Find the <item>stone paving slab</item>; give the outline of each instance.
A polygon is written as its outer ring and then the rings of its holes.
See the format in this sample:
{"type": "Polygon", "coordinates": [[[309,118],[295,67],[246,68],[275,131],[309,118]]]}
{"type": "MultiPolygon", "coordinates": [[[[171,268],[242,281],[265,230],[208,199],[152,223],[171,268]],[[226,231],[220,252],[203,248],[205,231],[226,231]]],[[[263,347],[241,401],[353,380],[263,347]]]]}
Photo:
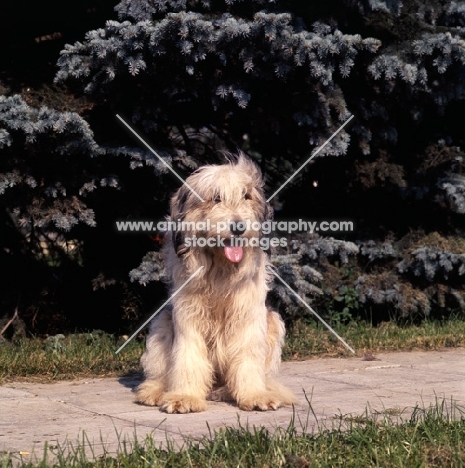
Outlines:
{"type": "Polygon", "coordinates": [[[246,412],[229,403],[209,402],[207,412],[182,415],[171,415],[160,412],[158,408],[141,406],[133,402],[133,390],[138,382],[129,378],[96,378],[47,384],[18,382],[0,386],[0,451],[7,451],[18,457],[41,457],[45,443],[52,447],[64,447],[69,441],[74,444],[84,436],[92,444],[96,457],[106,451],[115,454],[122,439],[133,441],[136,434],[140,442],[148,433],[163,446],[167,438],[182,447],[186,437],[200,438],[225,426],[264,426],[269,428],[286,427],[294,417],[297,426],[310,432],[324,425],[328,427],[341,416],[358,416],[367,414],[399,413],[405,420],[416,405],[428,407],[439,399],[465,406],[465,348],[438,351],[379,353],[376,361],[365,361],[360,358],[324,358],[298,362],[284,362],[279,379],[295,391],[301,402],[294,408],[283,408],[269,412],[246,412]],[[311,401],[311,409],[307,400],[311,401]]]}

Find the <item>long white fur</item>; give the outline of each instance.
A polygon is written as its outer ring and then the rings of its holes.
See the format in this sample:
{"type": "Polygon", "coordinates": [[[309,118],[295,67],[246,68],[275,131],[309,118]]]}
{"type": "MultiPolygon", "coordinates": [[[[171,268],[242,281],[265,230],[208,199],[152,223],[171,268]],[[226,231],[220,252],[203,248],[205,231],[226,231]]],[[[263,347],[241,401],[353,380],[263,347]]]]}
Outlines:
{"type": "MultiPolygon", "coordinates": [[[[296,403],[296,398],[290,390],[273,379],[279,367],[285,332],[284,324],[278,313],[266,308],[265,300],[268,289],[267,254],[259,247],[243,247],[243,259],[238,264],[229,261],[220,247],[185,247],[185,238],[193,235],[216,238],[217,232],[213,227],[210,232],[186,232],[167,236],[165,251],[168,272],[171,279],[171,292],[175,291],[201,266],[205,267],[173,298],[171,306],[163,311],[152,321],[147,339],[146,350],[141,359],[146,379],[137,389],[135,400],[143,404],[160,406],[161,410],[171,413],[201,412],[207,408],[207,399],[232,400],[243,410],[274,410],[281,406],[296,403]]],[[[242,153],[225,165],[201,167],[187,179],[188,184],[204,199],[203,203],[185,186],[181,187],[171,200],[170,219],[174,221],[210,221],[212,226],[227,220],[246,220],[262,222],[269,217],[269,209],[264,197],[262,176],[256,165],[242,153]]],[[[241,235],[245,238],[259,237],[261,233],[250,230],[241,235]]],[[[231,232],[221,232],[223,238],[231,237],[231,232]]]]}

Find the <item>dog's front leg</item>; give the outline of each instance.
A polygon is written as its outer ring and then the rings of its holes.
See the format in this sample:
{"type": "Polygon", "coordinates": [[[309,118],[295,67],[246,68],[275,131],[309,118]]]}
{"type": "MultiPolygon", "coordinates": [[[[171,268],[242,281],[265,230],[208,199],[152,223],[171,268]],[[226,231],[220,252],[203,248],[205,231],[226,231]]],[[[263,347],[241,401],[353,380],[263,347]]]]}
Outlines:
{"type": "Polygon", "coordinates": [[[234,337],[228,344],[229,366],[227,372],[226,381],[228,389],[240,408],[249,411],[256,409],[261,410],[275,410],[286,403],[279,393],[268,387],[267,383],[266,368],[267,347],[266,336],[266,321],[265,312],[247,323],[242,323],[241,330],[238,330],[234,337]]]}
{"type": "Polygon", "coordinates": [[[168,374],[168,385],[167,392],[162,396],[161,410],[170,413],[184,413],[204,411],[207,407],[206,398],[212,383],[212,367],[208,359],[207,347],[204,338],[194,323],[175,323],[175,336],[172,351],[171,368],[168,374]]]}

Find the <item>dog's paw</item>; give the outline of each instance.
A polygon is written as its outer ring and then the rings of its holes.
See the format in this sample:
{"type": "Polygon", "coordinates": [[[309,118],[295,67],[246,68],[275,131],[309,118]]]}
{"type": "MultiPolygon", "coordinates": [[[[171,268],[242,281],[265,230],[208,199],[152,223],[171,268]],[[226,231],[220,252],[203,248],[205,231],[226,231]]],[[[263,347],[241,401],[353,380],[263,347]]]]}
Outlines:
{"type": "Polygon", "coordinates": [[[171,393],[166,393],[163,397],[160,407],[161,410],[168,413],[180,413],[199,412],[207,410],[207,404],[205,400],[198,398],[194,396],[177,394],[171,393]]]}
{"type": "Polygon", "coordinates": [[[240,409],[247,411],[258,410],[265,411],[272,410],[276,410],[283,405],[279,398],[274,394],[270,392],[265,392],[263,393],[255,394],[243,397],[237,400],[238,405],[240,409]]]}
{"type": "Polygon", "coordinates": [[[138,386],[136,392],[135,401],[138,403],[150,406],[159,406],[163,393],[163,386],[160,382],[156,381],[147,380],[138,386]]]}

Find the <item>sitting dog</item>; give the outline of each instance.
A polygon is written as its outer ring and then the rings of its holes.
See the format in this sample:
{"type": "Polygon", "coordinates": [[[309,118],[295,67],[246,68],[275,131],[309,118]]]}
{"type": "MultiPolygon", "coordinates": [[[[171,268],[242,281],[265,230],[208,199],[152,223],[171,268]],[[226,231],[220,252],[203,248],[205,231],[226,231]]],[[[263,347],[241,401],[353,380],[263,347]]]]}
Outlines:
{"type": "Polygon", "coordinates": [[[259,226],[271,217],[271,210],[266,201],[263,190],[264,182],[259,168],[241,152],[227,164],[204,166],[195,171],[171,199],[170,221],[188,228],[169,231],[165,244],[166,267],[171,281],[172,305],[165,309],[152,321],[147,339],[146,350],[141,359],[146,380],[137,387],[136,401],[143,404],[158,406],[167,413],[183,413],[203,411],[207,408],[207,400],[235,401],[241,410],[271,410],[297,402],[293,393],[272,378],[279,368],[285,332],[284,324],[278,313],[268,309],[265,303],[269,279],[267,253],[259,246],[263,235],[259,226]]]}

